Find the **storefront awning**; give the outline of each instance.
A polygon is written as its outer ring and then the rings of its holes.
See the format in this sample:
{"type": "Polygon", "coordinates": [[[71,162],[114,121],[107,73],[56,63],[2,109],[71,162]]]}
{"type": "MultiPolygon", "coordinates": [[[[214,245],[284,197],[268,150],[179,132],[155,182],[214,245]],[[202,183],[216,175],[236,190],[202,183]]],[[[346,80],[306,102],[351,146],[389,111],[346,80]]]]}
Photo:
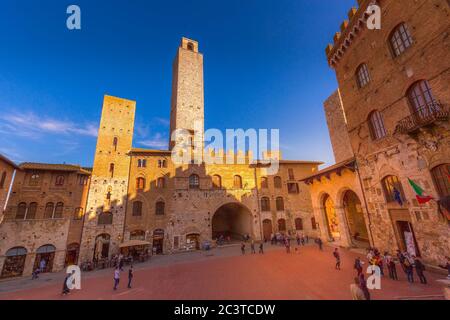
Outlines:
{"type": "Polygon", "coordinates": [[[133,247],[136,246],[143,246],[150,245],[150,242],[145,241],[141,240],[129,240],[119,245],[119,248],[133,247]]]}

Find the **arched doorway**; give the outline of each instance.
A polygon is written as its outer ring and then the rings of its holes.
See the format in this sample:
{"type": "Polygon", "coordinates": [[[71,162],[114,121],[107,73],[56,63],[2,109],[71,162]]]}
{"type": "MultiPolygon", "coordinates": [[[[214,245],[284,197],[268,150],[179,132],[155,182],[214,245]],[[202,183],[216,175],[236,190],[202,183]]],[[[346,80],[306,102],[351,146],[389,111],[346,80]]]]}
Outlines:
{"type": "Polygon", "coordinates": [[[109,256],[110,239],[110,235],[108,234],[101,234],[96,237],[94,252],[94,259],[95,261],[99,261],[101,259],[107,259],[109,256]]]}
{"type": "Polygon", "coordinates": [[[16,247],[8,250],[5,255],[6,257],[1,274],[1,278],[17,277],[22,275],[24,270],[25,262],[27,251],[24,247],[16,247]]]}
{"type": "Polygon", "coordinates": [[[187,234],[186,237],[186,245],[188,249],[193,250],[199,250],[200,248],[200,234],[196,233],[191,233],[193,234],[187,234]]]}
{"type": "Polygon", "coordinates": [[[78,260],[79,248],[79,244],[77,243],[72,243],[67,246],[67,249],[65,263],[66,266],[72,265],[76,265],[78,260]]]}
{"type": "Polygon", "coordinates": [[[212,239],[218,239],[221,235],[225,238],[229,237],[232,239],[241,241],[245,235],[252,235],[252,216],[250,210],[241,204],[237,203],[230,203],[220,207],[215,213],[212,220],[212,239]]]}
{"type": "Polygon", "coordinates": [[[279,219],[278,222],[278,231],[281,233],[285,233],[287,229],[286,226],[286,220],[284,219],[279,219]]]}
{"type": "Polygon", "coordinates": [[[355,192],[350,190],[345,192],[343,200],[343,205],[347,220],[350,234],[353,244],[357,246],[364,247],[369,246],[369,236],[364,217],[362,206],[360,201],[358,197],[355,192]]]}
{"type": "Polygon", "coordinates": [[[322,206],[323,206],[325,215],[327,228],[330,239],[331,237],[334,241],[335,240],[340,238],[339,225],[339,221],[336,212],[333,200],[331,198],[329,195],[325,195],[323,199],[322,206]]]}
{"type": "Polygon", "coordinates": [[[158,254],[156,255],[163,254],[164,236],[164,230],[160,229],[157,229],[153,231],[153,254],[158,254]]]}
{"type": "Polygon", "coordinates": [[[42,273],[52,272],[53,264],[56,250],[55,246],[48,244],[50,245],[45,245],[38,248],[36,252],[36,256],[33,270],[39,269],[41,274],[42,273]]]}
{"type": "Polygon", "coordinates": [[[273,233],[272,221],[269,219],[265,219],[263,222],[263,232],[264,240],[266,241],[270,241],[273,233]]]}

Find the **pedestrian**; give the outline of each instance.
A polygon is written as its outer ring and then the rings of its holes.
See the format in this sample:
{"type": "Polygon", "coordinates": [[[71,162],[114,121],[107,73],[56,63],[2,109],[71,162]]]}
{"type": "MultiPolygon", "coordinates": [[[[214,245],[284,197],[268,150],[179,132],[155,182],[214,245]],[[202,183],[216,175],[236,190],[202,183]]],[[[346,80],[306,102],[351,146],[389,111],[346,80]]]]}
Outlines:
{"type": "Polygon", "coordinates": [[[425,271],[425,266],[418,257],[413,256],[414,260],[414,264],[416,271],[417,275],[419,278],[421,283],[423,284],[427,284],[427,280],[423,272],[425,271]]]}
{"type": "Polygon", "coordinates": [[[306,235],[306,244],[310,243],[309,242],[309,237],[310,236],[306,235]]]}
{"type": "Polygon", "coordinates": [[[64,280],[63,286],[62,295],[65,295],[70,294],[70,290],[68,286],[68,281],[72,276],[75,272],[75,270],[73,270],[71,274],[67,274],[64,280]]]}
{"type": "Polygon", "coordinates": [[[296,240],[297,242],[297,246],[300,246],[301,240],[300,241],[300,237],[297,233],[296,240]]]}
{"type": "Polygon", "coordinates": [[[37,268],[32,272],[32,280],[38,279],[38,275],[40,270],[41,269],[37,268]]]}
{"type": "Polygon", "coordinates": [[[354,278],[354,283],[350,285],[350,289],[352,298],[354,300],[366,300],[366,297],[363,291],[360,287],[359,282],[359,278],[357,277],[354,278]]]}
{"type": "Polygon", "coordinates": [[[263,245],[265,244],[261,243],[260,242],[259,249],[259,254],[264,254],[264,252],[263,245]]]}
{"type": "Polygon", "coordinates": [[[365,297],[365,300],[371,300],[370,293],[367,287],[367,284],[363,273],[362,272],[359,276],[359,284],[360,288],[362,291],[365,297]]]}
{"type": "Polygon", "coordinates": [[[133,267],[131,264],[128,272],[128,288],[131,288],[131,285],[133,277],[133,267]]]}
{"type": "Polygon", "coordinates": [[[253,239],[251,242],[251,253],[254,254],[256,253],[255,248],[255,244],[253,239]]]}
{"type": "Polygon", "coordinates": [[[242,255],[245,255],[245,243],[243,242],[242,241],[241,248],[242,255]]]}
{"type": "Polygon", "coordinates": [[[408,281],[408,282],[413,283],[414,283],[413,270],[413,266],[410,262],[409,259],[405,258],[403,262],[404,271],[405,271],[408,281]]]}
{"type": "Polygon", "coordinates": [[[124,258],[122,254],[119,254],[118,259],[118,263],[120,271],[123,271],[124,258]]]}
{"type": "Polygon", "coordinates": [[[450,257],[447,256],[446,258],[446,262],[439,266],[443,269],[447,269],[448,274],[447,278],[450,279],[450,257]]]}
{"type": "Polygon", "coordinates": [[[363,263],[358,256],[355,260],[354,264],[354,268],[357,272],[357,276],[359,277],[362,273],[363,268],[362,267],[363,263]]]}
{"type": "Polygon", "coordinates": [[[338,249],[339,248],[335,248],[334,253],[333,251],[333,256],[334,256],[336,260],[335,269],[340,270],[340,263],[341,265],[340,255],[338,249]]]}
{"type": "Polygon", "coordinates": [[[404,264],[405,257],[401,251],[399,250],[397,250],[397,257],[402,268],[405,273],[406,273],[405,267],[404,264]]]}
{"type": "Polygon", "coordinates": [[[46,262],[44,258],[43,257],[40,261],[39,266],[39,273],[43,273],[45,270],[46,266],[46,262]]]}
{"type": "Polygon", "coordinates": [[[120,270],[119,266],[117,266],[114,272],[114,288],[112,289],[116,290],[120,280],[120,270]]]}
{"type": "Polygon", "coordinates": [[[302,234],[301,241],[302,246],[305,246],[305,236],[303,235],[302,234]]]}
{"type": "Polygon", "coordinates": [[[317,242],[319,246],[319,250],[321,250],[322,252],[323,248],[323,243],[321,239],[322,238],[318,238],[317,242]]]}
{"type": "Polygon", "coordinates": [[[286,253],[290,254],[288,253],[290,253],[290,243],[288,239],[286,237],[285,241],[286,253]]]}

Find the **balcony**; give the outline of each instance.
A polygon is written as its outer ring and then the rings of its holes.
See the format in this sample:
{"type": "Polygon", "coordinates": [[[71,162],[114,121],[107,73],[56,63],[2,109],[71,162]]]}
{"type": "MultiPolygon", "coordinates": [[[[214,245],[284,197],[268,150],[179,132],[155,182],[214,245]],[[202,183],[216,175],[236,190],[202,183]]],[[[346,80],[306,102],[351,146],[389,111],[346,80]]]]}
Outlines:
{"type": "Polygon", "coordinates": [[[444,105],[437,101],[434,101],[429,103],[425,106],[419,109],[415,112],[407,117],[399,121],[394,132],[404,134],[410,134],[414,133],[421,128],[427,126],[434,124],[437,121],[447,121],[449,117],[449,111],[448,107],[444,105]]]}

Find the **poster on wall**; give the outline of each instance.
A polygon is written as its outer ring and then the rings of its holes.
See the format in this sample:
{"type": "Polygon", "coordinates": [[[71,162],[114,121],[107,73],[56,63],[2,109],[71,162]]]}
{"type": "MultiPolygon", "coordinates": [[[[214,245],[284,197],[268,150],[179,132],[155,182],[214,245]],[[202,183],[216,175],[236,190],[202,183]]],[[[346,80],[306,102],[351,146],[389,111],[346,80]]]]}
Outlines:
{"type": "Polygon", "coordinates": [[[407,232],[405,231],[404,233],[406,245],[407,251],[411,256],[416,255],[416,249],[413,234],[412,232],[407,232]]]}

